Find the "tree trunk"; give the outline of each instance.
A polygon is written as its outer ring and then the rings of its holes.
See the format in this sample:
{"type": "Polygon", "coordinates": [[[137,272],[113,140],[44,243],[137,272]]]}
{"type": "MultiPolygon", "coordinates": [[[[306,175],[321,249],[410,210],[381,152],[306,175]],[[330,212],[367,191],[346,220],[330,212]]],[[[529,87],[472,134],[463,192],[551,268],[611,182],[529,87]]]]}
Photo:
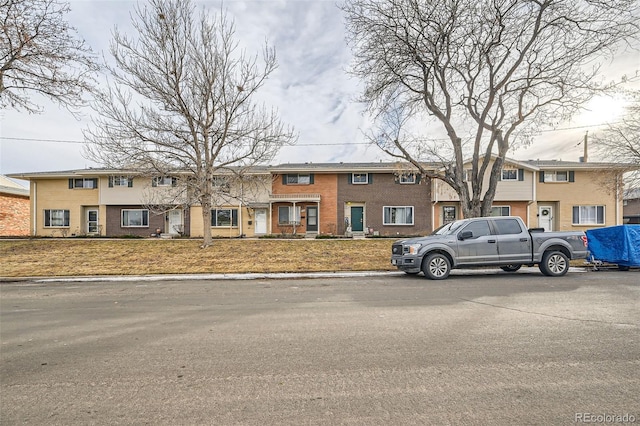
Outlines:
{"type": "Polygon", "coordinates": [[[204,195],[201,199],[202,212],[203,222],[203,243],[200,248],[205,248],[212,245],[211,220],[211,196],[204,195]]]}

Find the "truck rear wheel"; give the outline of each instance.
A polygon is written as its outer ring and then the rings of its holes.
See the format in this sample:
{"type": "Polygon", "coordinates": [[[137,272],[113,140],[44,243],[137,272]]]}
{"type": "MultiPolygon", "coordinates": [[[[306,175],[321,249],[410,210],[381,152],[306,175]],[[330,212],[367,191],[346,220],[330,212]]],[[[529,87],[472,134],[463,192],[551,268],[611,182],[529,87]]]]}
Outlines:
{"type": "Polygon", "coordinates": [[[427,256],[422,265],[422,269],[426,277],[433,280],[440,280],[445,279],[449,276],[451,269],[451,264],[447,256],[440,253],[432,253],[427,256]]]}
{"type": "Polygon", "coordinates": [[[559,251],[548,251],[543,254],[542,261],[539,265],[539,269],[544,275],[549,276],[556,277],[565,275],[568,271],[569,267],[569,261],[567,256],[563,253],[559,251]]]}

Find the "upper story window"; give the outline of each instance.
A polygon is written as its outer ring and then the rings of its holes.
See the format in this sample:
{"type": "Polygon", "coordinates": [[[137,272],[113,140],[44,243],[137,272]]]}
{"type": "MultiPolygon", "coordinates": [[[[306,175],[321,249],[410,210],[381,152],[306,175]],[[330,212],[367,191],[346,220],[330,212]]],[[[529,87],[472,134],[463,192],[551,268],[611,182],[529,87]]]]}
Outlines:
{"type": "Polygon", "coordinates": [[[177,179],[175,177],[167,176],[160,176],[156,177],[152,177],[152,186],[155,187],[163,187],[176,186],[177,179]]]}
{"type": "Polygon", "coordinates": [[[414,173],[401,173],[399,177],[399,182],[402,184],[415,184],[417,181],[416,174],[414,173]]]}
{"type": "Polygon", "coordinates": [[[367,184],[369,183],[368,174],[369,173],[352,173],[352,183],[355,184],[367,184]]]}
{"type": "Polygon", "coordinates": [[[109,187],[132,187],[133,185],[133,179],[130,178],[126,176],[110,176],[109,179],[109,187]]]}
{"type": "Polygon", "coordinates": [[[283,174],[283,185],[308,185],[314,183],[314,174],[283,174]]]}
{"type": "Polygon", "coordinates": [[[213,179],[213,185],[214,189],[220,192],[227,193],[231,192],[230,191],[230,185],[229,180],[227,177],[223,176],[214,176],[213,179]]]}
{"type": "Polygon", "coordinates": [[[69,189],[97,189],[98,178],[73,178],[69,180],[69,189]]]}
{"type": "Polygon", "coordinates": [[[540,171],[540,182],[575,182],[574,171],[540,171]]]}
{"type": "Polygon", "coordinates": [[[518,181],[518,169],[502,169],[502,173],[501,180],[504,181],[518,181]]]}

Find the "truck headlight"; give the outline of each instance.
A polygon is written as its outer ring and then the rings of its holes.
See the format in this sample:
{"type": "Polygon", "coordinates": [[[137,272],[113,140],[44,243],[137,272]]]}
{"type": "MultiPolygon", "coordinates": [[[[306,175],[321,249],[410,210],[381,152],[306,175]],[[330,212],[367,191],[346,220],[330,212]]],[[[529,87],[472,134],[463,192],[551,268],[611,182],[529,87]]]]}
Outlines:
{"type": "Polygon", "coordinates": [[[409,254],[416,255],[422,245],[420,244],[411,244],[406,246],[406,253],[409,254]]]}

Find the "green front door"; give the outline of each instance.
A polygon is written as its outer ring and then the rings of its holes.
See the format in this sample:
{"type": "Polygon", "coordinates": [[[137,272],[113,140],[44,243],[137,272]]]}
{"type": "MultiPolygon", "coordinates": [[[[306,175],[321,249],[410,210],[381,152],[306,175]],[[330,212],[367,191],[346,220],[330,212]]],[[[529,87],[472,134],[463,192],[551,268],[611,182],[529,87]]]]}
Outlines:
{"type": "Polygon", "coordinates": [[[364,207],[351,207],[351,220],[352,232],[361,232],[364,230],[363,213],[364,207]]]}

